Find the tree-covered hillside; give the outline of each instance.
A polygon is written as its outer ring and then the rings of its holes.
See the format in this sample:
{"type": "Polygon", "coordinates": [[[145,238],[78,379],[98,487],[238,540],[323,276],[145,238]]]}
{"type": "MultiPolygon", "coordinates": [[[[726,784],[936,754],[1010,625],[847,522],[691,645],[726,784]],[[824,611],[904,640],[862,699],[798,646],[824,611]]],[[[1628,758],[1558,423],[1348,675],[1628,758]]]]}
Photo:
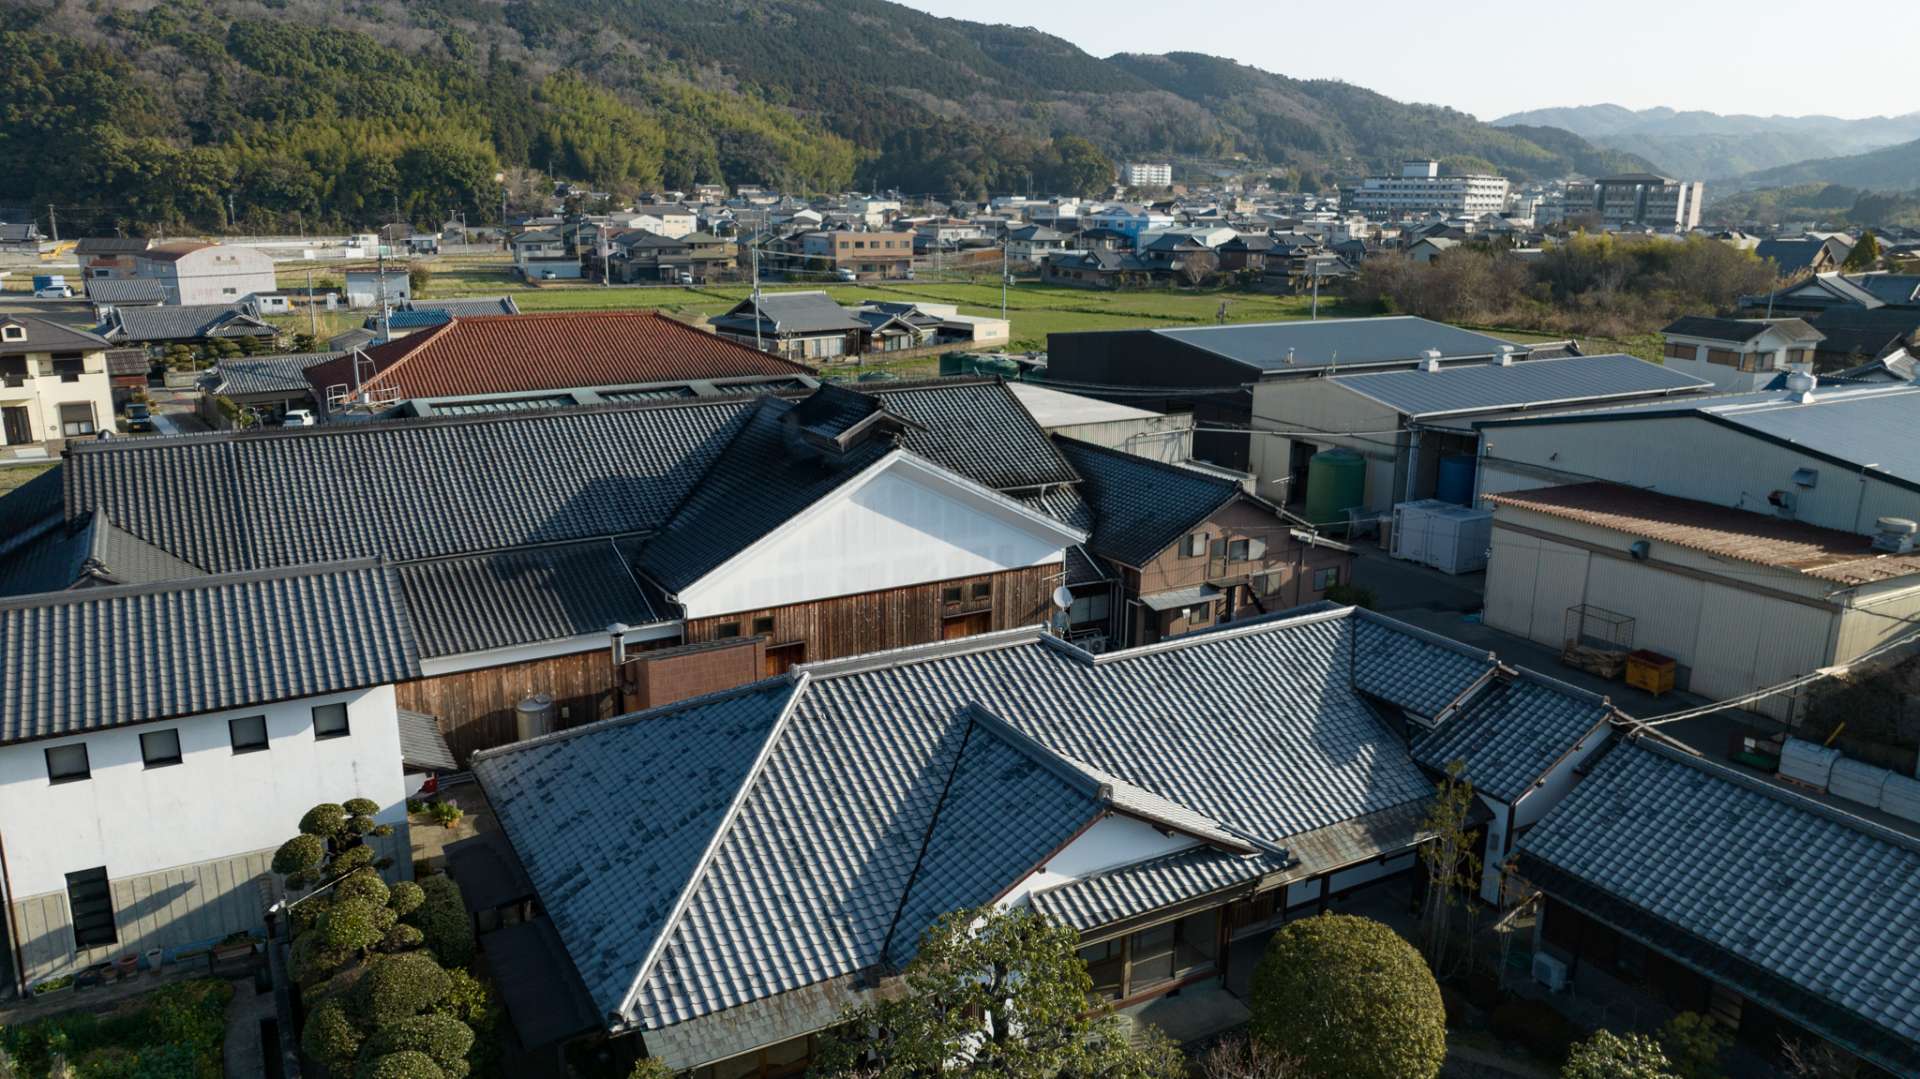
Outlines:
{"type": "Polygon", "coordinates": [[[1527,178],[1645,166],[1553,129],[1498,131],[1450,109],[1404,105],[1343,82],[1303,82],[1199,55],[1099,58],[1038,31],[942,19],[881,0],[160,0],[115,4],[66,0],[18,0],[0,11],[0,207],[58,204],[73,227],[301,229],[372,225],[399,216],[424,223],[458,211],[486,221],[500,198],[496,173],[530,169],[620,193],[706,181],[766,183],[797,191],[860,187],[976,197],[995,190],[1090,191],[1102,186],[1109,157],[1226,158],[1287,169],[1314,188],[1416,155],[1527,178]]]}

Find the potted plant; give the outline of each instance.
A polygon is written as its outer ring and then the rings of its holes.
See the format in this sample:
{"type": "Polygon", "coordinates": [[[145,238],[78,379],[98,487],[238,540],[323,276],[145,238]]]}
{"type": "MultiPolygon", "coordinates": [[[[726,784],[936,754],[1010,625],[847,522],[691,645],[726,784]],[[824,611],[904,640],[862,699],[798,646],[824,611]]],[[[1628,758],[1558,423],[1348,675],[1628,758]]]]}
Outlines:
{"type": "Polygon", "coordinates": [[[137,972],[139,960],[138,955],[130,954],[115,958],[115,965],[121,978],[126,979],[133,977],[137,972]]]}
{"type": "Polygon", "coordinates": [[[164,956],[163,949],[154,948],[145,951],[145,957],[149,973],[156,977],[160,974],[164,956]]]}
{"type": "Polygon", "coordinates": [[[237,931],[230,934],[212,949],[216,962],[225,962],[233,960],[244,959],[253,953],[254,943],[251,934],[244,931],[237,931]]]}
{"type": "Polygon", "coordinates": [[[43,980],[34,985],[34,996],[46,996],[71,990],[75,979],[70,973],[43,980]]]}

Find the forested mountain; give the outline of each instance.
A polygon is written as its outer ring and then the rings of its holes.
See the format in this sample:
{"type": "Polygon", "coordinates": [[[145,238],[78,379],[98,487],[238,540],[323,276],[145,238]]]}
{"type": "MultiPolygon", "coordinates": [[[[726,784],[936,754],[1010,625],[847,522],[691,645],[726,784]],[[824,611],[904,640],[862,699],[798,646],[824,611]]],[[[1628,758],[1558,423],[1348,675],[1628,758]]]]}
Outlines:
{"type": "Polygon", "coordinates": [[[1794,164],[1750,173],[1739,178],[1741,186],[1749,188],[1779,187],[1813,183],[1834,184],[1879,191],[1905,191],[1920,187],[1920,139],[1866,153],[1798,162],[1794,164]]]}
{"type": "Polygon", "coordinates": [[[943,19],[880,0],[166,0],[137,7],[70,0],[16,0],[0,10],[0,207],[60,203],[74,228],[226,227],[230,195],[235,227],[270,230],[368,225],[400,216],[423,223],[457,211],[487,221],[499,200],[498,172],[529,168],[619,192],[702,181],[763,182],[798,191],[861,187],[968,196],[1007,190],[1083,190],[1098,186],[1109,159],[1133,155],[1235,161],[1316,188],[1417,155],[1526,178],[1648,167],[1553,129],[1494,129],[1452,109],[1402,104],[1346,83],[1296,80],[1200,55],[1097,57],[1039,31],[943,19]]]}
{"type": "Polygon", "coordinates": [[[1498,118],[1491,123],[1503,127],[1548,125],[1570,131],[1600,145],[1644,156],[1668,174],[1687,178],[1720,179],[1812,159],[1856,154],[1920,138],[1920,112],[1855,119],[1821,116],[1760,116],[1655,108],[1632,110],[1616,105],[1602,105],[1532,110],[1498,118]]]}

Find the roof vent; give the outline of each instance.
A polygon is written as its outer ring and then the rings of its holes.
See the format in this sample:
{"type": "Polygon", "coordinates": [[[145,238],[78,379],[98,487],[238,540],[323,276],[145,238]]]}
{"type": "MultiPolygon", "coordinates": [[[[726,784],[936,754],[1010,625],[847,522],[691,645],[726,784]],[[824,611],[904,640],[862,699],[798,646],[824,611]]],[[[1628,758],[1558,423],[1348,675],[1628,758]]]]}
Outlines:
{"type": "Polygon", "coordinates": [[[1515,359],[1516,349],[1510,345],[1502,345],[1496,361],[1498,365],[1504,367],[1511,366],[1515,359]]]}
{"type": "Polygon", "coordinates": [[[1814,392],[1818,384],[1817,377],[1802,365],[1797,365],[1788,375],[1786,381],[1786,388],[1792,400],[1798,403],[1806,403],[1814,400],[1814,392]]]}
{"type": "Polygon", "coordinates": [[[1872,550],[1895,554],[1908,554],[1914,551],[1916,539],[1916,533],[1920,531],[1920,525],[1910,519],[1894,517],[1881,517],[1876,522],[1876,531],[1872,541],[1872,550]]]}
{"type": "Polygon", "coordinates": [[[1289,347],[1283,359],[1283,363],[1290,366],[1295,364],[1295,348],[1289,347]]]}
{"type": "Polygon", "coordinates": [[[1430,372],[1438,372],[1441,368],[1442,352],[1437,349],[1429,348],[1421,353],[1421,369],[1430,372]]]}

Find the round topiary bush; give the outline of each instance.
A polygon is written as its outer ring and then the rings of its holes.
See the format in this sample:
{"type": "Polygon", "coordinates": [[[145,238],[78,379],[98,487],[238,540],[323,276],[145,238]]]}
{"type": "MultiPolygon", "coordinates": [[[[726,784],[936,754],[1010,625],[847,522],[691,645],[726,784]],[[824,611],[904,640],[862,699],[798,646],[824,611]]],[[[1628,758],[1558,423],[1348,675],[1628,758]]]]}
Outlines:
{"type": "Polygon", "coordinates": [[[301,1050],[309,1060],[326,1068],[329,1075],[349,1075],[362,1043],[362,1036],[349,1020],[339,1001],[328,999],[309,1011],[301,1038],[301,1050]]]}
{"type": "Polygon", "coordinates": [[[1301,1059],[1307,1075],[1332,1079],[1434,1079],[1444,1062],[1446,1042],[1444,1005],[1434,977],[1416,949],[1383,923],[1359,917],[1329,914],[1294,922],[1274,935],[1252,978],[1252,1032],[1262,1042],[1301,1059]]]}
{"type": "Polygon", "coordinates": [[[330,803],[322,803],[315,806],[302,816],[298,826],[300,832],[305,835],[331,838],[341,833],[347,820],[347,813],[341,805],[330,803]]]}
{"type": "Polygon", "coordinates": [[[347,815],[357,817],[374,817],[379,811],[379,805],[370,799],[360,798],[353,798],[342,803],[342,808],[347,815]]]}
{"type": "Polygon", "coordinates": [[[380,1057],[407,1051],[415,1051],[426,1054],[437,1065],[451,1076],[464,1076],[467,1070],[466,1057],[475,1040],[474,1032],[459,1020],[443,1015],[420,1015],[391,1023],[373,1032],[368,1038],[363,1048],[363,1056],[380,1057]]]}
{"type": "Polygon", "coordinates": [[[276,851],[271,864],[272,871],[283,876],[298,877],[311,872],[322,864],[326,855],[325,841],[316,835],[301,834],[287,841],[276,851]]]}
{"type": "Polygon", "coordinates": [[[390,889],[378,872],[370,868],[363,868],[347,876],[336,885],[333,893],[336,900],[358,899],[383,906],[388,904],[390,889]]]}
{"type": "Polygon", "coordinates": [[[361,1065],[354,1079],[447,1079],[446,1072],[425,1054],[417,1051],[404,1051],[370,1059],[361,1065]]]}
{"type": "Polygon", "coordinates": [[[421,887],[413,881],[402,881],[390,886],[387,905],[395,914],[403,917],[418,909],[424,901],[425,895],[421,887]]]}
{"type": "Polygon", "coordinates": [[[383,957],[374,962],[366,974],[354,987],[355,1011],[366,1027],[375,1028],[418,1015],[446,997],[451,987],[450,977],[430,956],[420,953],[407,953],[383,957]]]}

